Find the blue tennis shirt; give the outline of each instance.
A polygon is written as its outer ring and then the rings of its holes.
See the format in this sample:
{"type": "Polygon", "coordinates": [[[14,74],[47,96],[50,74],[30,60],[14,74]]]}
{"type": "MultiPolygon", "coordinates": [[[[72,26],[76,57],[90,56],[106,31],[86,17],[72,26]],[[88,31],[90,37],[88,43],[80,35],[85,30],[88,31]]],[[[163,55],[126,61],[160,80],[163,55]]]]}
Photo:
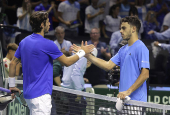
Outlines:
{"type": "Polygon", "coordinates": [[[38,34],[33,33],[25,38],[21,41],[17,50],[14,56],[20,59],[21,59],[23,75],[23,86],[24,98],[26,99],[30,99],[35,98],[41,96],[45,94],[50,94],[52,93],[53,79],[53,60],[63,55],[63,53],[59,51],[58,47],[55,45],[53,41],[49,40],[38,34]]]}
{"type": "MultiPolygon", "coordinates": [[[[111,58],[111,61],[115,63],[116,65],[120,66],[120,77],[119,88],[119,92],[122,92],[128,90],[135,82],[141,73],[141,69],[143,68],[147,68],[150,69],[149,56],[149,51],[145,45],[141,40],[138,40],[130,46],[128,46],[128,44],[121,48],[117,54],[115,56],[111,58]]],[[[142,101],[147,102],[147,91],[146,80],[140,87],[133,92],[130,96],[132,100],[142,101]]]]}

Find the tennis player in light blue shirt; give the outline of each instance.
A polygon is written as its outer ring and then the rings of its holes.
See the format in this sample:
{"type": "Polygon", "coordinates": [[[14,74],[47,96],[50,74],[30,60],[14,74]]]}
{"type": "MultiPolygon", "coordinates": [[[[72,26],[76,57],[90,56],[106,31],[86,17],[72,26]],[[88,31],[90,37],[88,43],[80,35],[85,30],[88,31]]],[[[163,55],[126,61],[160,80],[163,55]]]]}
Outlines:
{"type": "Polygon", "coordinates": [[[138,39],[138,33],[140,29],[141,25],[140,21],[137,17],[133,16],[127,16],[129,17],[122,18],[121,21],[121,28],[120,32],[122,36],[123,40],[127,40],[128,44],[124,46],[119,50],[117,54],[108,61],[105,61],[101,59],[97,58],[94,57],[89,54],[85,57],[89,60],[94,64],[103,69],[107,71],[111,70],[111,69],[117,65],[120,66],[120,75],[119,90],[119,94],[116,96],[121,99],[125,99],[126,96],[130,96],[131,100],[145,101],[146,103],[147,99],[147,90],[146,81],[149,77],[149,71],[150,67],[149,58],[149,51],[143,42],[138,39]]]}

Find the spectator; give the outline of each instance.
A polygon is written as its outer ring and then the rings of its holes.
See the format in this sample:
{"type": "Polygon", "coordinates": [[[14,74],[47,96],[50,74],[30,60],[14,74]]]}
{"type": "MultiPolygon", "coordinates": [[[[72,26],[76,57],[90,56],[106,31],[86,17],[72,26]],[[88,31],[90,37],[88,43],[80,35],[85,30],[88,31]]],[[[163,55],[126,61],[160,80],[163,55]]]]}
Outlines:
{"type": "Polygon", "coordinates": [[[168,83],[169,85],[170,75],[170,70],[169,72],[170,68],[170,44],[160,43],[157,41],[155,41],[154,44],[155,46],[160,47],[164,50],[167,50],[169,53],[168,60],[166,64],[166,76],[164,80],[165,82],[163,83],[168,83]]]}
{"type": "MultiPolygon", "coordinates": [[[[5,70],[5,78],[8,78],[9,74],[9,65],[11,61],[14,56],[16,49],[17,51],[18,45],[14,43],[9,43],[7,47],[7,54],[5,58],[3,59],[3,63],[5,70]]],[[[16,80],[18,75],[19,76],[20,71],[21,63],[18,63],[16,67],[16,72],[15,76],[16,74],[16,80]]]]}
{"type": "MultiPolygon", "coordinates": [[[[92,64],[87,70],[84,77],[87,78],[92,85],[93,87],[98,88],[107,88],[106,84],[107,84],[106,76],[106,72],[98,67],[92,64]]],[[[88,44],[94,44],[96,47],[98,51],[97,57],[105,60],[109,60],[111,57],[111,55],[107,46],[106,43],[99,41],[100,35],[100,29],[98,28],[93,28],[91,31],[90,36],[91,38],[92,39],[88,41],[88,44]]]]}
{"type": "Polygon", "coordinates": [[[54,34],[54,30],[53,32],[54,28],[53,30],[52,16],[54,15],[57,19],[57,13],[56,12],[55,5],[52,1],[51,6],[48,2],[48,0],[42,0],[42,3],[35,7],[35,11],[46,11],[48,13],[49,23],[50,21],[50,26],[49,33],[47,34],[51,35],[54,34]]]}
{"type": "MultiPolygon", "coordinates": [[[[129,16],[137,16],[138,18],[138,11],[136,7],[135,6],[131,6],[131,7],[129,11],[129,16]]],[[[143,24],[141,20],[139,19],[141,23],[141,27],[138,34],[138,38],[141,39],[141,35],[143,32],[143,24]]]]}
{"type": "Polygon", "coordinates": [[[110,10],[109,4],[110,0],[98,0],[98,8],[104,8],[104,12],[103,15],[102,13],[103,17],[102,19],[103,21],[106,16],[107,15],[109,14],[109,8],[110,10]]]}
{"type": "MultiPolygon", "coordinates": [[[[85,83],[84,82],[83,76],[86,70],[86,68],[90,67],[91,66],[91,62],[89,61],[84,57],[83,57],[74,64],[68,67],[64,67],[64,69],[62,81],[61,86],[66,88],[73,89],[81,91],[85,91],[84,86],[85,83]]],[[[70,110],[69,114],[80,115],[82,114],[82,110],[86,107],[86,102],[84,98],[85,97],[83,97],[79,95],[75,96],[77,95],[73,95],[71,96],[73,98],[70,98],[70,96],[69,97],[69,112],[70,110]],[[79,109],[79,111],[75,111],[78,109],[79,109]]],[[[95,47],[92,53],[95,56],[97,56],[97,50],[95,47]]]]}
{"type": "Polygon", "coordinates": [[[104,9],[103,8],[99,9],[97,3],[98,5],[98,0],[92,0],[91,6],[90,4],[86,9],[85,14],[86,14],[85,25],[85,33],[88,33],[89,34],[92,28],[99,28],[99,22],[102,18],[102,15],[100,15],[104,13],[104,9]]]}
{"type": "Polygon", "coordinates": [[[110,43],[109,43],[112,56],[113,56],[118,52],[119,48],[120,50],[119,43],[123,40],[119,29],[118,31],[114,32],[111,37],[110,43]]]}
{"type": "Polygon", "coordinates": [[[109,15],[108,14],[104,20],[104,24],[102,28],[102,32],[105,38],[111,38],[112,33],[118,30],[119,30],[121,17],[119,15],[118,17],[119,11],[119,6],[118,5],[114,5],[110,8],[109,15]]]}
{"type": "Polygon", "coordinates": [[[163,20],[165,16],[169,11],[169,7],[168,6],[165,2],[165,0],[156,0],[158,1],[154,2],[154,6],[150,9],[156,12],[157,21],[159,22],[161,28],[163,21],[163,20]]]}
{"type": "MultiPolygon", "coordinates": [[[[59,26],[59,19],[54,16],[52,18],[53,24],[53,28],[57,28],[55,27],[59,26]]],[[[58,7],[61,2],[66,1],[67,0],[52,0],[55,4],[55,8],[58,15],[58,7]]]]}
{"type": "Polygon", "coordinates": [[[31,31],[32,30],[30,24],[29,23],[29,19],[32,12],[32,9],[31,4],[29,0],[23,0],[22,7],[19,7],[17,10],[17,18],[18,16],[17,26],[21,29],[28,30],[26,31],[31,31]]]}
{"type": "Polygon", "coordinates": [[[58,49],[67,56],[70,56],[71,54],[71,49],[70,48],[72,44],[70,41],[64,39],[65,35],[65,29],[61,26],[57,26],[59,27],[56,27],[55,31],[55,35],[57,39],[53,42],[58,46],[58,49]]]}
{"type": "Polygon", "coordinates": [[[156,13],[153,11],[149,11],[147,14],[146,18],[143,24],[144,30],[143,35],[143,39],[156,39],[155,36],[148,34],[148,33],[150,30],[159,31],[159,24],[156,19],[156,13]]]}
{"type": "Polygon", "coordinates": [[[148,5],[146,5],[146,0],[135,0],[135,5],[138,11],[138,16],[141,21],[144,21],[145,19],[146,18],[148,5]]]}
{"type": "Polygon", "coordinates": [[[66,0],[68,1],[64,1],[59,4],[58,11],[59,15],[58,20],[59,18],[60,23],[59,25],[64,27],[65,28],[65,32],[67,37],[76,37],[78,35],[78,31],[77,26],[75,27],[70,27],[74,24],[73,23],[78,25],[82,25],[82,22],[80,18],[80,4],[74,0],[66,0]]]}
{"type": "Polygon", "coordinates": [[[163,31],[167,30],[170,26],[170,19],[169,21],[170,17],[170,11],[169,14],[168,12],[164,18],[162,26],[161,31],[163,31]]]}
{"type": "Polygon", "coordinates": [[[130,2],[129,4],[128,0],[122,0],[117,2],[119,5],[120,3],[120,10],[119,14],[121,18],[123,18],[127,16],[128,16],[128,15],[130,8],[130,2]]]}

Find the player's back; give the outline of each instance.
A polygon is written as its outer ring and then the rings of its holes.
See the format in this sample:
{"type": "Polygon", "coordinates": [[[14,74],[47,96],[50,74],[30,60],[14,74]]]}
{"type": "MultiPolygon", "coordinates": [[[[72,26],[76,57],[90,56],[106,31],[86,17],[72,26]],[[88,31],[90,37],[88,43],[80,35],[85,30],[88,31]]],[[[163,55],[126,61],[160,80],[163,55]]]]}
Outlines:
{"type": "MultiPolygon", "coordinates": [[[[23,81],[24,87],[23,85],[24,91],[24,97],[27,99],[34,98],[42,95],[47,93],[51,94],[52,90],[53,74],[53,59],[56,59],[58,55],[49,55],[53,53],[53,54],[56,52],[53,52],[52,48],[56,49],[57,46],[51,41],[38,34],[34,34],[34,33],[29,36],[28,36],[20,42],[19,47],[19,51],[17,51],[16,56],[21,58],[21,60],[23,71],[23,81]]],[[[55,53],[57,54],[58,53],[61,57],[60,52],[55,53]]]]}

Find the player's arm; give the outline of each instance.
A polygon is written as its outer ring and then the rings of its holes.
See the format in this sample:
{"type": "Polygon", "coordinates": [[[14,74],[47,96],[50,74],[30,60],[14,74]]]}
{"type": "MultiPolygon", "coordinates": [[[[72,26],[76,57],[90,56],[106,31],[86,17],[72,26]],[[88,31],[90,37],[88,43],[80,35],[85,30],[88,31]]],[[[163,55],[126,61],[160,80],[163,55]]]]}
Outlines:
{"type": "Polygon", "coordinates": [[[117,95],[118,98],[125,99],[126,96],[128,96],[142,85],[149,77],[149,69],[145,68],[142,68],[141,73],[135,82],[127,91],[121,92],[117,95]]]}
{"type": "Polygon", "coordinates": [[[69,57],[67,57],[64,55],[63,55],[56,59],[65,66],[67,67],[71,65],[76,62],[76,61],[82,57],[86,54],[88,54],[93,50],[94,46],[95,45],[89,44],[91,45],[87,45],[87,40],[85,43],[85,47],[83,42],[82,40],[81,46],[81,51],[79,48],[80,48],[80,47],[77,47],[78,49],[75,51],[78,51],[76,54],[69,57]]]}
{"type": "Polygon", "coordinates": [[[104,59],[97,58],[89,54],[87,57],[87,59],[100,68],[106,70],[104,71],[109,71],[110,70],[117,65],[110,60],[108,61],[102,60],[104,59]]]}

